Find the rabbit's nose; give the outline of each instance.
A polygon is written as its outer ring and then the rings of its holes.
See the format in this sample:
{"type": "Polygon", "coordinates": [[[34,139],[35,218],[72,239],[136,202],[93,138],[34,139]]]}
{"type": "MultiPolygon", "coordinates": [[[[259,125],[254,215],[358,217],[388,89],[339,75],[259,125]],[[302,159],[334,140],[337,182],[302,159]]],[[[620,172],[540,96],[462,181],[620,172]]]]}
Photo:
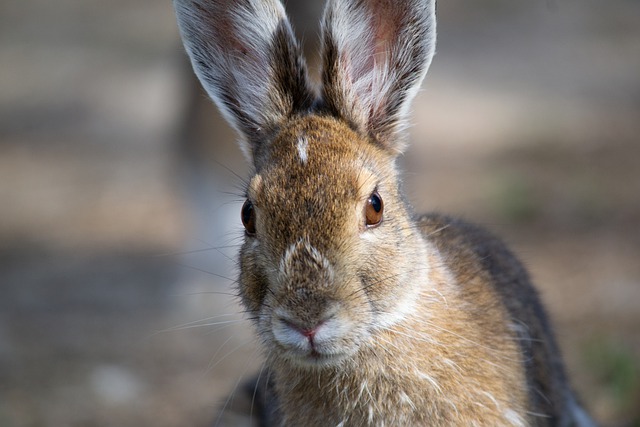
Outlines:
{"type": "Polygon", "coordinates": [[[326,310],[316,316],[300,316],[300,313],[279,309],[271,319],[271,331],[278,349],[294,360],[304,365],[320,365],[333,364],[352,353],[353,348],[358,348],[350,345],[344,340],[351,335],[354,328],[354,323],[342,317],[337,309],[326,310]]]}
{"type": "Polygon", "coordinates": [[[295,352],[300,352],[304,354],[317,351],[337,337],[335,331],[340,329],[336,327],[331,327],[336,321],[333,316],[310,319],[303,320],[286,315],[275,316],[273,324],[273,331],[275,339],[283,346],[295,352]]]}
{"type": "Polygon", "coordinates": [[[282,321],[286,327],[298,333],[307,339],[313,347],[313,341],[315,336],[320,328],[324,325],[325,321],[324,320],[319,322],[313,327],[303,327],[299,326],[288,320],[284,319],[280,319],[281,323],[282,321]]]}

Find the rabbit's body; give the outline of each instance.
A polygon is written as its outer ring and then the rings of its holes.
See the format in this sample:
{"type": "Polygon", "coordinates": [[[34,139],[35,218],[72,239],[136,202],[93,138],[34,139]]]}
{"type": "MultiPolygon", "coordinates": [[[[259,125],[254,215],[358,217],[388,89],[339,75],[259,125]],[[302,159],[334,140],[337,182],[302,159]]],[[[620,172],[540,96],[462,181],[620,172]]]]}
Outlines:
{"type": "Polygon", "coordinates": [[[435,2],[424,0],[330,0],[325,15],[323,88],[319,96],[309,87],[304,66],[281,4],[275,0],[175,0],[182,35],[196,72],[211,96],[243,137],[243,147],[254,166],[241,215],[247,234],[240,253],[239,292],[265,348],[266,367],[259,395],[265,425],[297,426],[526,425],[589,425],[572,396],[545,314],[523,268],[502,244],[481,230],[444,217],[428,216],[415,221],[402,195],[395,159],[404,146],[400,135],[408,107],[429,65],[435,46],[435,2]]]}

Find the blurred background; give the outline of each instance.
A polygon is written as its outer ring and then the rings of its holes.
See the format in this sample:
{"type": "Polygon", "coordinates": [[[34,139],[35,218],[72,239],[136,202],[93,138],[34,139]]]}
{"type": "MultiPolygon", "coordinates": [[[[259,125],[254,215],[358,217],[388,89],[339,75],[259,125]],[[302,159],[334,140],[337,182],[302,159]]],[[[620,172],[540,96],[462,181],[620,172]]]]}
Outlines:
{"type": "MultiPolygon", "coordinates": [[[[232,133],[195,83],[179,42],[171,2],[152,0],[0,0],[0,426],[206,426],[214,424],[217,409],[237,384],[260,368],[260,354],[233,295],[234,259],[241,238],[238,189],[247,170],[232,133]]],[[[640,426],[640,0],[488,0],[478,1],[448,0],[439,2],[439,48],[433,66],[414,107],[411,149],[402,160],[410,197],[417,209],[449,212],[483,224],[505,238],[528,265],[552,316],[572,379],[586,406],[604,426],[640,426]]],[[[287,5],[317,73],[316,43],[321,1],[289,1],[287,5]]]]}

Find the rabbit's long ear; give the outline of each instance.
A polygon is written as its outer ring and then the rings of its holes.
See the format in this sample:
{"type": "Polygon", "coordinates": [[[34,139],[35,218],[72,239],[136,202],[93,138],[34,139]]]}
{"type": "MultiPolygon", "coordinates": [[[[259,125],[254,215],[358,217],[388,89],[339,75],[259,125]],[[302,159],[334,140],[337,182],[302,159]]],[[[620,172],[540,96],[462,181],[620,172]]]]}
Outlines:
{"type": "Polygon", "coordinates": [[[215,102],[225,117],[240,133],[244,140],[241,145],[246,155],[255,162],[261,144],[269,133],[273,131],[289,116],[310,107],[314,100],[314,95],[308,84],[306,66],[280,0],[174,0],[174,5],[182,38],[195,72],[208,94],[215,102]]]}
{"type": "Polygon", "coordinates": [[[328,0],[323,21],[323,96],[326,107],[334,114],[341,117],[391,151],[397,153],[404,149],[403,139],[400,134],[405,125],[410,103],[416,94],[431,62],[435,49],[436,30],[435,13],[435,0],[328,0]]]}

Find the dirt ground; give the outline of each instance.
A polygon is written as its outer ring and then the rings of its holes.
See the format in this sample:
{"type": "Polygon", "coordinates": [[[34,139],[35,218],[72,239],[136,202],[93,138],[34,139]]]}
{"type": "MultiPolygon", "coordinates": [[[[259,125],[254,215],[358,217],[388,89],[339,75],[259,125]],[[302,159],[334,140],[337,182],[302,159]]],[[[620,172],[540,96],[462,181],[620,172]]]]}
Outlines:
{"type": "MultiPolygon", "coordinates": [[[[170,2],[139,0],[101,2],[97,0],[10,0],[0,3],[0,394],[0,427],[66,426],[212,426],[218,408],[240,381],[260,369],[260,356],[249,323],[242,318],[233,290],[235,252],[241,236],[238,210],[242,201],[232,195],[240,182],[226,167],[243,176],[245,166],[232,133],[194,84],[180,47],[170,2]]],[[[402,159],[408,191],[417,211],[435,210],[459,215],[488,227],[508,241],[530,269],[552,317],[573,382],[591,413],[605,426],[640,426],[640,87],[640,3],[636,1],[582,2],[489,0],[474,2],[450,0],[439,2],[439,51],[414,108],[411,149],[402,159]]],[[[307,42],[318,37],[314,23],[322,2],[288,2],[307,42]]]]}

